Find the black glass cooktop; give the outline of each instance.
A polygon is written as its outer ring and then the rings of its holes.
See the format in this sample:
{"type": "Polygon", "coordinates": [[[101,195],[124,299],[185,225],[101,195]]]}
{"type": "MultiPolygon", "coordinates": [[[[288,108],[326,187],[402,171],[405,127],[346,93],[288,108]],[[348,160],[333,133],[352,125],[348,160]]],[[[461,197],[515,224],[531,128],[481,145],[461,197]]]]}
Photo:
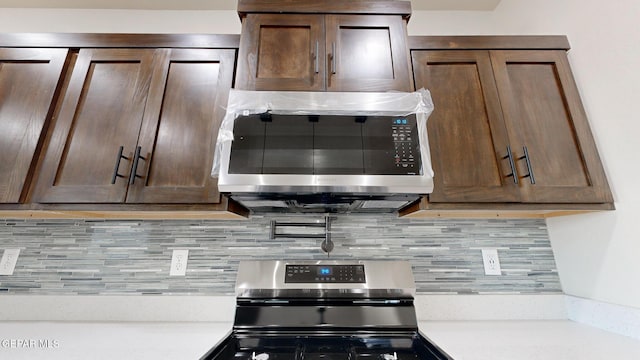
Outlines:
{"type": "MultiPolygon", "coordinates": [[[[419,335],[413,336],[397,337],[325,336],[326,337],[314,336],[240,337],[233,344],[229,344],[236,349],[229,359],[238,360],[356,360],[360,359],[373,360],[406,360],[421,359],[425,360],[438,359],[448,359],[419,335]]],[[[214,357],[209,359],[218,359],[214,357]]]]}

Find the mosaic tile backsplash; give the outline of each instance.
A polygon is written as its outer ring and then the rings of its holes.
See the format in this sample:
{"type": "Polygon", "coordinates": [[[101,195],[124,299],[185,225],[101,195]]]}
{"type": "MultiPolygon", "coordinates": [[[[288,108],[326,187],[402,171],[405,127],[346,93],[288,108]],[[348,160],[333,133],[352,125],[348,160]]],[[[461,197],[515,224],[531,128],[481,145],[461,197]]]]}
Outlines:
{"type": "MultiPolygon", "coordinates": [[[[270,222],[323,222],[325,218],[310,216],[279,216],[255,216],[246,221],[182,220],[0,220],[0,256],[4,249],[20,248],[20,255],[13,275],[0,276],[0,294],[80,295],[233,295],[238,261],[248,259],[324,259],[328,256],[320,249],[321,239],[295,238],[270,238],[270,222]],[[169,276],[173,249],[189,249],[187,276],[169,276]]],[[[392,215],[339,215],[332,220],[331,236],[335,246],[331,259],[403,259],[412,262],[418,294],[475,294],[558,293],[562,292],[544,220],[536,219],[433,219],[400,219],[392,215]],[[502,276],[485,276],[481,253],[483,248],[498,249],[502,276]]],[[[287,227],[281,232],[308,233],[324,232],[323,228],[303,228],[287,227]]]]}

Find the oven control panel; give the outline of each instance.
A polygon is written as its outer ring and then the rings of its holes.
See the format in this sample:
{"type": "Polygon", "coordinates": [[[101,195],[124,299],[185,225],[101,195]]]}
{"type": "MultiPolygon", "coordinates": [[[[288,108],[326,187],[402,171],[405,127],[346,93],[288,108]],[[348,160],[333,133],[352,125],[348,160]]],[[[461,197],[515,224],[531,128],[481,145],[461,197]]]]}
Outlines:
{"type": "Polygon", "coordinates": [[[358,265],[286,265],[285,283],[366,283],[364,265],[360,264],[358,265]]]}

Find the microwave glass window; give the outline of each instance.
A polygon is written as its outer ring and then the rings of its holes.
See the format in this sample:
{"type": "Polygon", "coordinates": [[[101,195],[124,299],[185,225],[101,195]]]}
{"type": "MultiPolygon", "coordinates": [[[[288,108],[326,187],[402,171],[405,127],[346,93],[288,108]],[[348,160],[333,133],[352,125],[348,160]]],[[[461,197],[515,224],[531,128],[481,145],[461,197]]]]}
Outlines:
{"type": "Polygon", "coordinates": [[[267,122],[265,135],[264,148],[264,162],[262,172],[264,174],[313,174],[313,123],[309,121],[307,116],[289,115],[272,115],[271,120],[267,122]]]}
{"type": "Polygon", "coordinates": [[[231,174],[261,174],[262,172],[266,122],[262,122],[259,115],[238,117],[234,122],[234,138],[232,145],[228,172],[231,174]]]}
{"type": "Polygon", "coordinates": [[[314,174],[339,174],[356,175],[364,173],[364,165],[362,153],[363,148],[362,131],[362,123],[356,121],[356,118],[352,116],[319,116],[316,122],[313,123],[314,127],[313,146],[313,160],[314,174]]]}
{"type": "Polygon", "coordinates": [[[421,166],[416,115],[392,117],[388,116],[298,115],[258,114],[238,117],[234,123],[234,139],[232,143],[229,170],[230,174],[266,174],[371,175],[421,175],[421,166]]]}

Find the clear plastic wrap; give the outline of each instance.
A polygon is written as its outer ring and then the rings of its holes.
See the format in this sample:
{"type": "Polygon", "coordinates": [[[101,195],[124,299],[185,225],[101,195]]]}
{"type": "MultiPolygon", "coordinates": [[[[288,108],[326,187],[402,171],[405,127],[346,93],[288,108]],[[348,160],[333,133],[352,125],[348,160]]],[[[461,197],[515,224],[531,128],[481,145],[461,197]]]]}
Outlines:
{"type": "Polygon", "coordinates": [[[233,131],[235,119],[241,116],[265,113],[299,115],[361,115],[374,116],[378,115],[395,116],[404,116],[415,114],[417,118],[421,150],[423,157],[423,173],[428,176],[433,176],[431,165],[426,126],[427,120],[434,108],[430,93],[425,89],[420,89],[414,92],[388,92],[384,93],[366,92],[321,92],[277,91],[252,91],[231,89],[226,114],[221,124],[218,135],[211,176],[218,177],[222,160],[223,147],[234,139],[233,131]]]}

